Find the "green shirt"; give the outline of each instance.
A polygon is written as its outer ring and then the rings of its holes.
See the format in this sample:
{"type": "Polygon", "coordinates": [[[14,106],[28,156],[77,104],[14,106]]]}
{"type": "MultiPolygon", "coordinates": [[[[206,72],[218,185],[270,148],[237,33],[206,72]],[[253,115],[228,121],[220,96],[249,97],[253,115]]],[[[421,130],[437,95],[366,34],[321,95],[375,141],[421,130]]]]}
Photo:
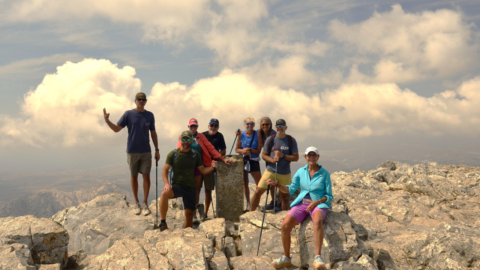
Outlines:
{"type": "Polygon", "coordinates": [[[166,159],[166,164],[173,165],[174,151],[177,151],[177,156],[175,162],[173,173],[173,184],[178,184],[184,187],[189,188],[195,189],[196,187],[194,176],[194,170],[195,168],[203,165],[200,154],[196,151],[196,157],[194,158],[193,150],[183,153],[180,149],[176,149],[171,151],[168,155],[166,159]]]}
{"type": "Polygon", "coordinates": [[[191,149],[196,150],[200,155],[200,157],[202,153],[202,149],[201,147],[198,143],[196,137],[198,133],[197,131],[197,134],[194,135],[194,137],[193,141],[191,145],[191,149]]]}

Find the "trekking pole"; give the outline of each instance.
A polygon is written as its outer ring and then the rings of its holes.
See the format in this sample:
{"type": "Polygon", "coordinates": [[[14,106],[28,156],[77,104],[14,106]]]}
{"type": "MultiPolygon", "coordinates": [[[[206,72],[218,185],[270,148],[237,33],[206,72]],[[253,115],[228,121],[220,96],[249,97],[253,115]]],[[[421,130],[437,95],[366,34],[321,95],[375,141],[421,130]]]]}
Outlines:
{"type": "Polygon", "coordinates": [[[267,193],[265,201],[265,205],[263,213],[263,217],[262,222],[260,234],[259,241],[257,249],[257,256],[258,256],[260,244],[261,243],[261,239],[262,235],[264,222],[266,211],[266,207],[268,199],[269,189],[270,191],[270,185],[268,185],[267,189],[267,193]]]}
{"type": "MultiPolygon", "coordinates": [[[[216,207],[213,209],[215,217],[218,218],[218,199],[217,194],[218,196],[217,189],[217,172],[215,168],[214,171],[214,179],[215,193],[216,199],[215,201],[216,207]],[[215,210],[216,208],[216,212],[215,210]]],[[[212,203],[212,208],[213,206],[213,201],[212,203]]]]}
{"type": "MultiPolygon", "coordinates": [[[[277,190],[277,186],[275,186],[274,191],[274,203],[273,212],[275,215],[276,211],[276,198],[277,190]]],[[[275,177],[275,181],[277,181],[277,174],[278,166],[278,162],[276,162],[275,177]]]]}
{"type": "Polygon", "coordinates": [[[158,160],[156,160],[156,216],[155,220],[154,229],[157,229],[158,225],[158,194],[158,160]]]}
{"type": "Polygon", "coordinates": [[[250,164],[248,160],[247,163],[247,170],[246,185],[246,189],[247,205],[247,209],[248,211],[250,206],[248,202],[250,198],[249,195],[249,178],[250,164]]]}
{"type": "MultiPolygon", "coordinates": [[[[234,143],[233,144],[229,155],[231,155],[233,149],[235,145],[236,140],[238,136],[239,135],[236,135],[234,141],[234,143]]],[[[240,131],[240,129],[236,130],[239,131],[240,131]]]]}

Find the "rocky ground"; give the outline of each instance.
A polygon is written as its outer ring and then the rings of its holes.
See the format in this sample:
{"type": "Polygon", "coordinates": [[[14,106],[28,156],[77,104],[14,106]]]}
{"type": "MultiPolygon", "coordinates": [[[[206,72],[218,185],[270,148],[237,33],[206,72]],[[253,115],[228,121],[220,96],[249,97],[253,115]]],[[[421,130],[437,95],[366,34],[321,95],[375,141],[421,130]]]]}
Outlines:
{"type": "MultiPolygon", "coordinates": [[[[335,199],[324,223],[325,238],[322,253],[329,269],[480,269],[480,168],[450,165],[439,165],[435,163],[414,165],[386,162],[373,171],[336,172],[331,175],[335,199]]],[[[108,194],[59,212],[50,219],[40,219],[30,216],[0,218],[0,269],[273,269],[269,262],[283,254],[280,236],[280,226],[287,212],[267,213],[264,224],[259,257],[256,256],[262,217],[261,211],[247,213],[241,216],[240,222],[234,223],[220,218],[207,220],[194,228],[183,229],[183,205],[175,200],[170,201],[167,222],[170,229],[162,232],[153,229],[155,214],[154,202],[151,206],[153,214],[146,217],[133,215],[133,206],[128,204],[122,194],[108,194]]],[[[307,220],[292,232],[292,246],[293,266],[287,269],[313,269],[312,263],[314,252],[311,220],[307,220]]]]}

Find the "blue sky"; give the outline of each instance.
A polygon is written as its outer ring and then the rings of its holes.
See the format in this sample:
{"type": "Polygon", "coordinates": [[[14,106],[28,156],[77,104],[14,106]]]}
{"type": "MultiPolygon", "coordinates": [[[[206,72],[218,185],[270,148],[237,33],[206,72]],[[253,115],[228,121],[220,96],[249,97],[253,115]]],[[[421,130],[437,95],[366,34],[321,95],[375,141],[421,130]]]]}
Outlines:
{"type": "Polygon", "coordinates": [[[175,139],[186,126],[189,117],[197,117],[206,130],[208,118],[218,117],[228,145],[233,139],[231,130],[241,127],[243,119],[250,115],[257,119],[264,115],[288,120],[289,131],[299,142],[301,149],[313,144],[331,151],[350,148],[357,144],[374,146],[376,142],[418,144],[436,141],[455,147],[456,143],[475,143],[479,133],[480,93],[479,43],[480,5],[475,1],[216,1],[145,1],[141,0],[115,1],[70,1],[66,3],[42,0],[0,1],[0,83],[0,170],[79,168],[91,168],[124,162],[126,131],[119,135],[110,131],[103,122],[101,110],[105,106],[116,122],[124,111],[133,107],[133,95],[140,90],[149,94],[148,109],[155,113],[163,157],[173,147],[175,139]]]}

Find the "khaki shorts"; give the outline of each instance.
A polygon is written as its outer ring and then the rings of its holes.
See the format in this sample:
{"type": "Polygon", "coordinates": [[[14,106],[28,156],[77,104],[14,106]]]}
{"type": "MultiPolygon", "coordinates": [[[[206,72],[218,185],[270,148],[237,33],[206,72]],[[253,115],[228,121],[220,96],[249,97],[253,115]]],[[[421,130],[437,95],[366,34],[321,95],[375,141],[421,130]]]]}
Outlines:
{"type": "Polygon", "coordinates": [[[127,160],[131,174],[131,176],[137,176],[139,172],[140,173],[149,175],[151,170],[152,164],[152,154],[150,153],[127,153],[127,160]]]}
{"type": "Polygon", "coordinates": [[[214,175],[213,173],[209,173],[211,174],[203,175],[202,177],[202,181],[203,179],[205,189],[210,190],[215,190],[214,175]]]}
{"type": "MultiPolygon", "coordinates": [[[[267,170],[266,169],[264,173],[262,176],[257,187],[260,187],[267,190],[268,186],[266,183],[266,182],[268,179],[275,180],[275,173],[267,170]]],[[[277,180],[280,184],[285,186],[291,184],[291,174],[277,174],[277,180]]],[[[286,193],[288,192],[284,192],[279,189],[281,193],[286,193]]]]}

